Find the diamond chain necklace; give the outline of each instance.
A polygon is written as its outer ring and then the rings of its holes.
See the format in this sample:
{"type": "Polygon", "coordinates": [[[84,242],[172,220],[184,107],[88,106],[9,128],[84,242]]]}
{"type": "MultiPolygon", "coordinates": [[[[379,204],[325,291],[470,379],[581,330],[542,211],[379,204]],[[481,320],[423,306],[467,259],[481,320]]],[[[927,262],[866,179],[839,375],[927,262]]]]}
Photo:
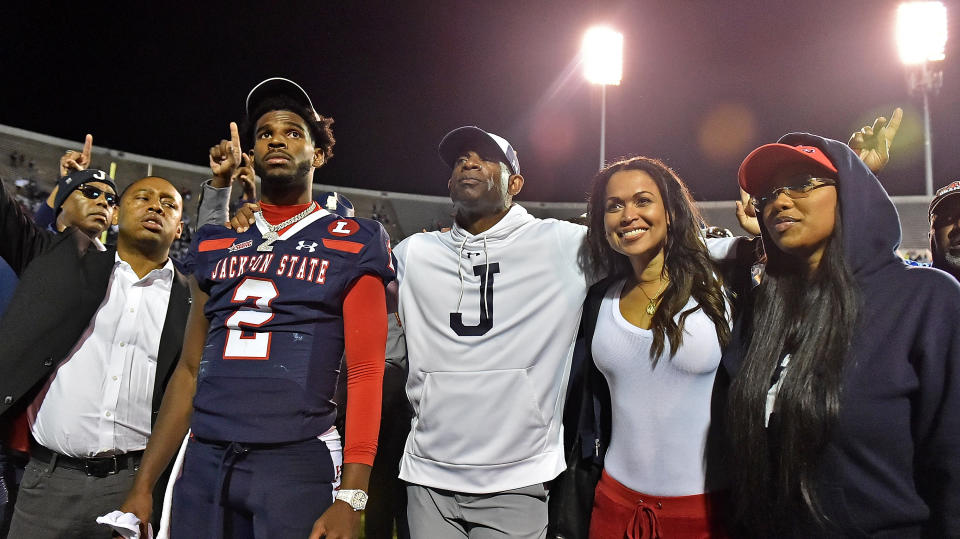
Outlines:
{"type": "Polygon", "coordinates": [[[262,252],[271,252],[273,248],[272,243],[279,240],[278,231],[301,220],[313,212],[317,206],[316,202],[312,201],[310,205],[303,211],[279,224],[275,225],[267,223],[268,229],[262,233],[262,237],[265,241],[257,247],[257,251],[262,252]]]}

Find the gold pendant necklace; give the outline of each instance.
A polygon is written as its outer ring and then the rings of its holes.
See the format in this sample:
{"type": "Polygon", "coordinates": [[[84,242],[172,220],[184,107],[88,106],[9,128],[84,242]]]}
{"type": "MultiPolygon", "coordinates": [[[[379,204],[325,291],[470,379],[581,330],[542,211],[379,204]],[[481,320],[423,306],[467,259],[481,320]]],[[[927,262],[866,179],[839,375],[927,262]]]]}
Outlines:
{"type": "Polygon", "coordinates": [[[665,288],[667,281],[663,281],[660,288],[652,299],[649,295],[647,295],[639,281],[637,282],[637,286],[648,300],[648,304],[645,310],[648,315],[652,316],[655,314],[657,307],[657,301],[660,297],[660,295],[665,288]]]}
{"type": "Polygon", "coordinates": [[[316,206],[316,202],[312,201],[310,205],[304,210],[298,214],[288,219],[277,225],[272,225],[267,222],[268,230],[262,233],[262,237],[265,241],[257,247],[257,251],[262,252],[272,252],[272,244],[279,239],[278,231],[303,219],[313,212],[316,206]]]}

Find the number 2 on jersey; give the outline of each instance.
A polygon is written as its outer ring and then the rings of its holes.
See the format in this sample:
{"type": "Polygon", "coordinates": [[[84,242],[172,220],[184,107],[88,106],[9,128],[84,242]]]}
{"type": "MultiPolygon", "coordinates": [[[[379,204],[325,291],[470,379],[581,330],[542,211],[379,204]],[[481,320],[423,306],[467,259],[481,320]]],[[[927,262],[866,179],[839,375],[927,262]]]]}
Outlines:
{"type": "Polygon", "coordinates": [[[246,277],[234,290],[233,303],[247,303],[253,300],[253,307],[242,307],[229,316],[225,322],[228,332],[223,355],[223,359],[250,360],[264,360],[269,358],[271,332],[256,332],[245,336],[243,328],[260,327],[270,321],[274,315],[269,304],[279,295],[276,286],[271,280],[252,277],[246,277]]]}

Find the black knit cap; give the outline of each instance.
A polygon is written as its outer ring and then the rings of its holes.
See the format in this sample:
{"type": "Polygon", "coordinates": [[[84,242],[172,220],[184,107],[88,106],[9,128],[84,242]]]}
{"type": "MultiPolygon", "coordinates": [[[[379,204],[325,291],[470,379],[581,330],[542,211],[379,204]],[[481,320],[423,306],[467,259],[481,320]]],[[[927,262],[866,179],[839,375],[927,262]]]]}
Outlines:
{"type": "Polygon", "coordinates": [[[86,169],[88,170],[76,171],[63,177],[58,180],[58,190],[53,207],[55,214],[58,214],[63,203],[72,192],[81,185],[91,182],[100,182],[110,186],[116,194],[117,188],[112,178],[104,171],[97,169],[86,169]]]}

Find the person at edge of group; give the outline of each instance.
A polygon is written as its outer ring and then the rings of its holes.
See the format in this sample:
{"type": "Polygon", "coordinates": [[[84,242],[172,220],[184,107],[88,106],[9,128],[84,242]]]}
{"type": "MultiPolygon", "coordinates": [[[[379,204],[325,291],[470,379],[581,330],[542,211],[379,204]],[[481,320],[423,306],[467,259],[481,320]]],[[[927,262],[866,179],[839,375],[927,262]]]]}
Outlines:
{"type": "Polygon", "coordinates": [[[937,190],[929,208],[929,217],[931,229],[929,234],[932,259],[932,266],[951,274],[955,278],[960,280],[960,179],[937,190]]]}
{"type": "MultiPolygon", "coordinates": [[[[92,238],[100,238],[103,232],[111,223],[115,223],[115,210],[118,203],[115,186],[109,176],[100,171],[80,174],[88,166],[92,137],[88,135],[82,152],[68,150],[60,160],[60,176],[58,183],[70,182],[64,188],[65,196],[59,201],[55,194],[60,191],[56,187],[42,208],[49,211],[45,222],[41,222],[41,215],[35,215],[33,219],[38,226],[57,232],[73,226],[92,238]],[[58,227],[49,226],[56,220],[58,227]],[[59,210],[55,214],[54,203],[59,210]],[[102,181],[94,176],[103,176],[102,181]]],[[[6,537],[12,516],[20,480],[29,457],[25,436],[19,446],[20,450],[7,447],[0,442],[0,538],[6,537]]],[[[5,312],[7,304],[12,297],[18,281],[17,275],[5,260],[0,259],[0,314],[5,312]]],[[[27,428],[19,429],[25,435],[27,428]]]]}
{"type": "MultiPolygon", "coordinates": [[[[710,441],[714,388],[722,350],[730,335],[729,309],[701,230],[702,220],[686,186],[674,171],[657,159],[634,157],[607,165],[594,179],[588,202],[588,259],[595,273],[609,275],[591,288],[586,301],[581,329],[584,357],[575,359],[585,377],[570,384],[585,385],[586,392],[588,412],[571,414],[588,425],[566,425],[582,439],[594,442],[592,419],[602,417],[598,444],[583,452],[602,458],[603,467],[589,520],[589,538],[650,537],[692,538],[725,537],[721,499],[725,482],[714,458],[722,448],[710,441]]],[[[580,408],[580,399],[571,392],[569,407],[580,408]]]]}
{"type": "MultiPolygon", "coordinates": [[[[873,174],[878,174],[888,163],[890,159],[890,150],[902,120],[903,112],[902,108],[896,107],[888,120],[885,116],[880,116],[875,119],[872,125],[865,126],[852,134],[848,140],[848,145],[858,156],[873,174]]],[[[740,187],[741,199],[735,203],[736,209],[736,216],[742,229],[749,234],[756,237],[760,236],[760,228],[758,218],[750,195],[740,187]]],[[[763,248],[761,244],[757,244],[757,254],[755,259],[760,261],[754,266],[755,285],[759,283],[759,276],[762,271],[763,248]]],[[[910,265],[925,265],[913,263],[907,260],[910,265]]]]}
{"type": "MultiPolygon", "coordinates": [[[[194,299],[184,345],[184,358],[174,376],[136,481],[121,510],[134,513],[144,523],[149,517],[153,485],[191,427],[181,474],[173,489],[170,531],[172,537],[357,537],[370,469],[376,450],[386,333],[385,283],[395,278],[386,232],[371,220],[341,218],[318,207],[310,198],[314,172],[332,156],[332,119],[317,114],[307,93],[290,79],[272,78],[259,83],[247,96],[245,133],[254,143],[253,167],[262,181],[262,213],[256,214],[256,226],[242,233],[217,225],[205,225],[197,234],[191,251],[195,271],[190,283],[194,299]],[[348,409],[342,483],[340,479],[340,438],[333,426],[336,410],[331,401],[343,350],[347,358],[348,390],[358,404],[348,409]]],[[[229,179],[242,160],[237,125],[231,124],[231,139],[210,151],[213,175],[229,179]]]]}
{"type": "Polygon", "coordinates": [[[411,537],[493,537],[536,538],[546,536],[547,494],[544,483],[556,477],[564,468],[561,421],[564,393],[583,301],[591,281],[578,264],[578,250],[584,239],[585,227],[569,222],[535,218],[513,201],[525,183],[514,148],[503,138],[471,125],[448,132],[439,143],[439,155],[452,171],[447,183],[455,211],[455,222],[450,230],[414,234],[401,242],[395,250],[398,261],[398,310],[405,332],[409,365],[406,391],[415,413],[400,465],[400,478],[409,483],[407,514],[411,537]]]}
{"type": "Polygon", "coordinates": [[[960,334],[960,285],[940,270],[907,266],[894,252],[900,241],[900,222],[891,200],[869,168],[845,144],[813,135],[795,133],[753,151],[740,166],[739,184],[754,200],[767,259],[761,284],[752,291],[735,321],[730,345],[726,348],[721,362],[731,376],[726,423],[729,437],[733,534],[745,537],[812,537],[849,536],[960,537],[960,334]]]}
{"type": "Polygon", "coordinates": [[[25,538],[109,536],[109,532],[96,524],[95,518],[120,503],[131,485],[170,374],[178,360],[190,300],[186,278],[176,271],[169,257],[170,246],[181,233],[182,198],[173,185],[159,177],[145,177],[126,187],[115,215],[116,196],[112,179],[103,171],[89,169],[70,173],[62,182],[57,198],[86,217],[94,226],[68,228],[59,234],[37,226],[25,215],[5,188],[0,203],[0,253],[20,275],[20,282],[0,325],[4,349],[0,363],[0,408],[7,447],[28,448],[30,455],[15,507],[9,537],[25,538]],[[104,247],[96,236],[115,216],[120,227],[116,247],[104,247]]]}

